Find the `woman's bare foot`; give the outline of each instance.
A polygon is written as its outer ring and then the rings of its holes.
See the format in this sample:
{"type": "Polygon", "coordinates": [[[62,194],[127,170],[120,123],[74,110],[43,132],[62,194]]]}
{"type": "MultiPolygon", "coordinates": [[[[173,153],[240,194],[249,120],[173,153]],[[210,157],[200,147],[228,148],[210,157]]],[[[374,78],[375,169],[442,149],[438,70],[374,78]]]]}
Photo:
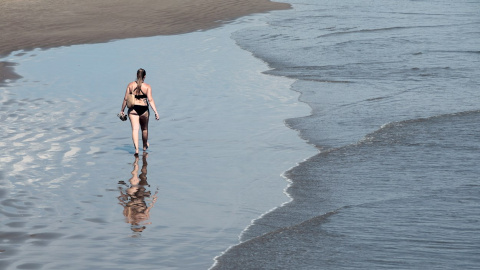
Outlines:
{"type": "Polygon", "coordinates": [[[134,144],[135,151],[134,156],[138,156],[139,152],[139,151],[138,147],[134,144]]]}
{"type": "Polygon", "coordinates": [[[144,144],[143,151],[146,151],[148,149],[149,145],[148,141],[145,146],[144,144]]]}

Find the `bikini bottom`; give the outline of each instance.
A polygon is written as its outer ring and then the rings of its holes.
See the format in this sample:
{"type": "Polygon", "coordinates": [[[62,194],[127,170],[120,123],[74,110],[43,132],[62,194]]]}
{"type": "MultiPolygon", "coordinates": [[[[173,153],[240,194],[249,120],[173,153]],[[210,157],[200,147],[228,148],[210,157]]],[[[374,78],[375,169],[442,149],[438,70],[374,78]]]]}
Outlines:
{"type": "Polygon", "coordinates": [[[135,110],[135,111],[139,116],[143,115],[146,111],[149,111],[149,106],[135,105],[133,107],[129,112],[130,113],[132,109],[133,110],[135,110]]]}

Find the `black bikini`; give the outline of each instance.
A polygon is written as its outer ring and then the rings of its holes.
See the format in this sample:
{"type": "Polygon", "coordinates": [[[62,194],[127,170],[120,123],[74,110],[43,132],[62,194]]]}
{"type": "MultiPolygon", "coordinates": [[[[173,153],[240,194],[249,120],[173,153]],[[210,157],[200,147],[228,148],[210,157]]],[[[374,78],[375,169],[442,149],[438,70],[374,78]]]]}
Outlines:
{"type": "MultiPolygon", "coordinates": [[[[132,109],[131,108],[130,111],[133,109],[134,110],[136,111],[139,116],[142,115],[147,111],[149,111],[149,107],[148,105],[146,106],[138,105],[134,105],[132,109]]],[[[135,99],[146,99],[147,97],[143,92],[141,89],[140,90],[142,93],[142,95],[135,95],[135,99]]]]}
{"type": "Polygon", "coordinates": [[[148,106],[136,105],[134,105],[133,108],[133,110],[135,110],[139,116],[143,115],[146,111],[150,111],[149,110],[148,106]]]}

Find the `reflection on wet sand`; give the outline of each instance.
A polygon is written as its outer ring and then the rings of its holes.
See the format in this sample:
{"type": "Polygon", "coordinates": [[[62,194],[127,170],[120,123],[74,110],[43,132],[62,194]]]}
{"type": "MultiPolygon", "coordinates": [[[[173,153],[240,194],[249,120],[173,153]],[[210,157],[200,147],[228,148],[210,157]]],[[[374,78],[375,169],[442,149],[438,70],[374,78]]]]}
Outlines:
{"type": "Polygon", "coordinates": [[[157,199],[158,189],[152,197],[150,191],[146,189],[150,186],[147,181],[147,158],[148,154],[144,153],[142,157],[142,167],[139,175],[139,157],[135,155],[135,160],[133,164],[133,171],[131,172],[132,176],[129,180],[129,185],[123,181],[118,182],[121,186],[119,187],[120,195],[118,198],[120,203],[124,208],[123,212],[126,222],[131,224],[131,230],[135,232],[141,232],[147,228],[144,226],[152,223],[148,222],[150,215],[150,211],[153,207],[157,199]],[[147,204],[146,199],[150,198],[151,195],[150,205],[147,204]]]}

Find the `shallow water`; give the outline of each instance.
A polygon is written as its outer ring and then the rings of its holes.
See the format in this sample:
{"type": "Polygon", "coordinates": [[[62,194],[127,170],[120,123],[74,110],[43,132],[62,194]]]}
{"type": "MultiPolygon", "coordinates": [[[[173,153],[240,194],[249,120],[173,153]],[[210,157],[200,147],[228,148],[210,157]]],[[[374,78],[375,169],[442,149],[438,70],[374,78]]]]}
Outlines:
{"type": "Polygon", "coordinates": [[[301,93],[300,99],[311,106],[311,116],[287,119],[287,124],[300,132],[301,136],[322,151],[285,174],[292,182],[287,191],[293,200],[256,220],[242,235],[242,243],[229,249],[217,259],[216,269],[283,269],[473,269],[479,266],[479,247],[480,186],[478,182],[480,154],[478,145],[480,128],[479,85],[480,2],[472,1],[341,1],[293,1],[294,10],[275,13],[267,25],[238,31],[233,35],[237,43],[268,63],[272,70],[266,73],[296,79],[292,89],[301,93]]]}
{"type": "Polygon", "coordinates": [[[283,192],[287,182],[280,174],[316,151],[302,141],[295,132],[284,125],[284,118],[309,114],[309,107],[298,101],[298,94],[288,90],[293,80],[261,74],[269,68],[249,53],[240,49],[230,37],[231,33],[243,27],[264,24],[263,15],[245,18],[218,29],[182,35],[124,40],[107,43],[14,53],[5,59],[17,63],[16,71],[24,77],[1,90],[0,128],[3,135],[0,145],[0,268],[5,269],[152,269],[207,269],[213,262],[213,258],[227,247],[238,243],[238,236],[255,218],[289,199],[283,192]],[[160,122],[150,121],[150,148],[147,155],[134,159],[129,124],[117,118],[126,85],[135,79],[135,72],[140,67],[145,68],[161,118],[160,122]],[[149,216],[138,214],[134,220],[126,218],[123,214],[152,206],[149,216]]]}

